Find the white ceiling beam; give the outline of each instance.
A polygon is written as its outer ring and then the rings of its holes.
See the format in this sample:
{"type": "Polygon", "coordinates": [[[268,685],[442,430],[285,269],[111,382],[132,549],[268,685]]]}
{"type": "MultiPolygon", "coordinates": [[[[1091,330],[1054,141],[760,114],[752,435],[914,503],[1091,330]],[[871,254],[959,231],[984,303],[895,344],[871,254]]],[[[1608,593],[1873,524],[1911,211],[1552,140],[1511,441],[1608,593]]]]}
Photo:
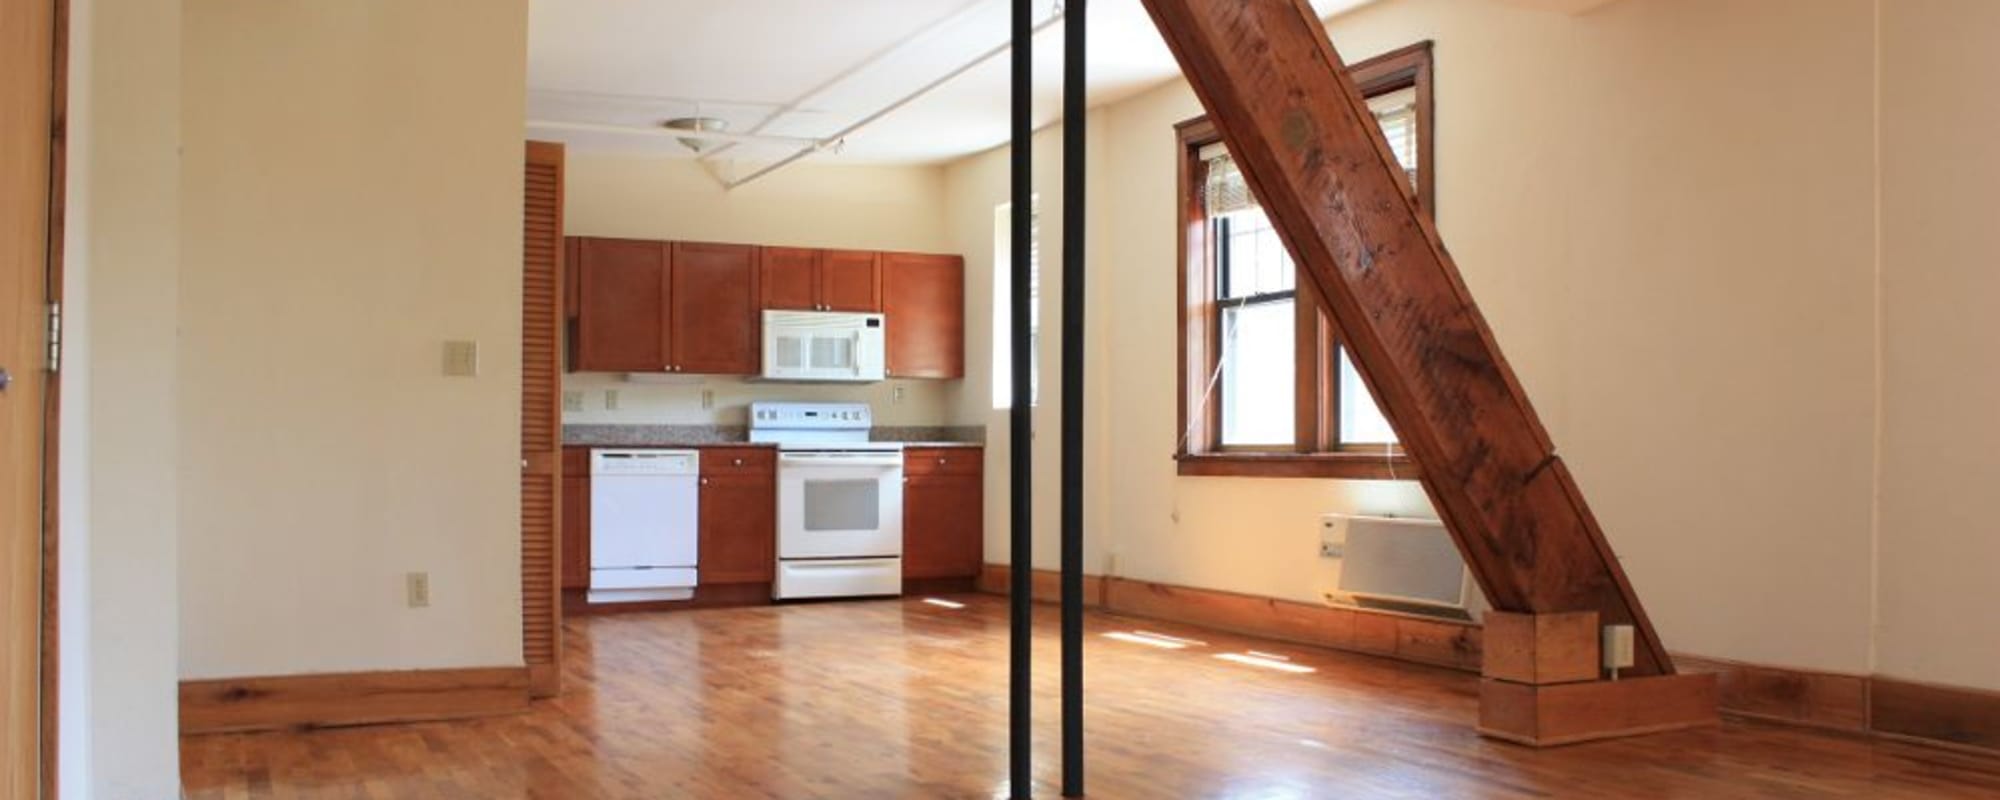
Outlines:
{"type": "MultiPolygon", "coordinates": [[[[812,146],[803,147],[789,156],[752,172],[744,177],[725,183],[725,189],[733,190],[790,165],[812,154],[831,147],[836,147],[848,136],[908,105],[991,59],[1012,49],[1010,40],[977,56],[892,103],[831,135],[812,146]]],[[[1031,39],[1063,20],[1066,15],[1059,11],[1033,27],[1030,32],[1031,39]]]]}
{"type": "Polygon", "coordinates": [[[774,144],[796,147],[818,148],[828,145],[828,141],[813,138],[764,134],[736,134],[719,131],[632,126],[550,120],[528,120],[525,126],[531,129],[614,134],[685,140],[774,144]]]}

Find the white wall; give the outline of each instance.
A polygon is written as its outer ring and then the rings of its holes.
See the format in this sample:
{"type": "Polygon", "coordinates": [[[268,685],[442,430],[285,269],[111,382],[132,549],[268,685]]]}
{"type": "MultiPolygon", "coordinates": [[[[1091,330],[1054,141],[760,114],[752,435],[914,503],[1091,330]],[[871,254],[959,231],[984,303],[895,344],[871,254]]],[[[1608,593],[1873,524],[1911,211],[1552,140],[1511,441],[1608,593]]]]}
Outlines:
{"type": "MultiPolygon", "coordinates": [[[[1857,673],[1868,669],[1873,401],[1872,100],[1872,33],[1870,1],[1624,0],[1578,18],[1469,0],[1388,0],[1332,20],[1333,40],[1350,62],[1426,39],[1436,41],[1439,223],[1468,283],[1600,518],[1668,645],[1679,651],[1857,673]]],[[[1317,559],[1317,515],[1328,511],[1425,515],[1429,506],[1415,484],[1175,476],[1174,123],[1201,113],[1189,89],[1178,81],[1097,111],[1096,253],[1095,333],[1104,383],[1092,402],[1112,460],[1099,458],[1091,567],[1127,577],[1315,602],[1337,577],[1337,566],[1317,559]]],[[[968,257],[990,251],[992,205],[1005,198],[1005,150],[969,158],[951,167],[953,216],[968,257]]],[[[989,525],[989,560],[1004,555],[1005,527],[989,525]]],[[[1056,184],[1041,180],[1045,208],[1056,184]]]]}
{"type": "MultiPolygon", "coordinates": [[[[874,250],[957,252],[945,230],[944,173],[942,166],[846,166],[800,163],[728,192],[694,160],[578,151],[567,154],[565,181],[565,233],[574,235],[874,250]]],[[[568,423],[746,425],[745,404],[754,400],[865,402],[874,407],[877,425],[932,425],[947,422],[946,398],[952,383],[932,380],[895,380],[861,386],[776,385],[719,376],[689,376],[674,384],[627,383],[621,374],[579,373],[564,375],[564,390],[581,393],[582,409],[563,414],[568,423]],[[713,408],[702,406],[702,391],[712,392],[713,408]],[[616,409],[607,408],[606,393],[616,391],[616,409]]]]}
{"type": "MultiPolygon", "coordinates": [[[[952,163],[947,173],[950,234],[966,261],[967,308],[966,315],[967,378],[951,398],[952,414],[962,423],[986,426],[985,560],[992,564],[1009,561],[1010,410],[994,408],[995,268],[1005,273],[1011,265],[995,263],[996,211],[1010,199],[1010,153],[1004,147],[952,163]]],[[[1033,143],[1032,181],[1040,220],[1041,337],[1039,395],[1031,416],[1035,436],[1031,462],[1035,565],[1052,570],[1059,565],[1060,483],[1060,400],[1063,389],[1060,331],[1064,267],[1061,256],[1064,210],[1061,173],[1062,126],[1057,124],[1036,133],[1033,143]]],[[[1092,574],[1109,571],[1111,505],[1096,500],[1105,497],[1112,471],[1095,467],[1111,457],[1110,383],[1118,361],[1106,347],[1115,319],[1106,300],[1117,288],[1109,280],[1086,283],[1086,468],[1085,564],[1092,574]]],[[[1092,201],[1086,211],[1086,228],[1098,234],[1085,241],[1093,264],[1111,257],[1116,232],[1105,228],[1102,205],[1092,201]]],[[[1086,185],[1104,187],[1107,179],[1104,131],[1086,128],[1086,185]]]]}
{"type": "Polygon", "coordinates": [[[2000,7],[1983,0],[1900,0],[1882,3],[1882,38],[1882,456],[1878,669],[1887,676],[2000,690],[2000,619],[1990,612],[2000,597],[1990,568],[2000,561],[2000,546],[1989,504],[1993,476],[2000,475],[2000,425],[1992,414],[2000,405],[2000,382],[1991,345],[2000,335],[1989,301],[2000,296],[2000,274],[1993,267],[2000,236],[1993,223],[1991,188],[2000,182],[2000,104],[1990,81],[2000,66],[1990,35],[2000,28],[2000,7]]]}
{"type": "Polygon", "coordinates": [[[178,793],[176,650],[177,452],[176,407],[179,243],[180,8],[179,0],[83,0],[73,2],[65,272],[66,326],[60,437],[62,682],[59,786],[64,798],[170,798],[178,793]]]}
{"type": "Polygon", "coordinates": [[[522,132],[525,84],[526,2],[188,0],[186,17],[185,179],[179,416],[182,443],[181,674],[183,678],[520,664],[518,442],[522,132]],[[450,338],[478,341],[481,372],[473,379],[441,376],[442,343],[450,338]],[[430,573],[431,607],[405,608],[404,572],[430,573]]]}

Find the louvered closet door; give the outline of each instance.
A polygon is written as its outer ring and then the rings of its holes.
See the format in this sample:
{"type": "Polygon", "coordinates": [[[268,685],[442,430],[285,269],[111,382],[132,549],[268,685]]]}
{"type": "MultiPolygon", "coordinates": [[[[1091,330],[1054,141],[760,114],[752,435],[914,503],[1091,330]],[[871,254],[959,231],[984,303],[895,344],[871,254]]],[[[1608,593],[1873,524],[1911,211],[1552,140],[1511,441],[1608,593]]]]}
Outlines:
{"type": "Polygon", "coordinates": [[[529,142],[527,148],[524,207],[522,340],[521,503],[523,636],[525,659],[534,696],[553,696],[560,690],[559,530],[561,489],[560,338],[563,305],[561,292],[563,148],[560,144],[529,142]]]}

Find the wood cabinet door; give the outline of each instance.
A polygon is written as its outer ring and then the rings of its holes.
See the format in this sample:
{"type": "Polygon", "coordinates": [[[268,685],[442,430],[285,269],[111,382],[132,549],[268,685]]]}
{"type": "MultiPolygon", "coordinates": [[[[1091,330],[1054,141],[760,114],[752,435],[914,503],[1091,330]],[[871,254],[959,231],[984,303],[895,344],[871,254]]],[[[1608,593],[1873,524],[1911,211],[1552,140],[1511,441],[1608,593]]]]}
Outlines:
{"type": "Polygon", "coordinates": [[[880,312],[882,308],[880,254],[867,251],[846,251],[828,250],[822,252],[819,263],[818,294],[821,309],[831,311],[866,312],[880,312]]]}
{"type": "Polygon", "coordinates": [[[767,450],[755,458],[736,457],[736,450],[710,449],[702,453],[703,466],[699,496],[698,549],[698,582],[702,585],[767,582],[775,578],[775,551],[777,491],[773,454],[767,450]]]}
{"type": "Polygon", "coordinates": [[[887,345],[886,364],[890,378],[961,378],[964,373],[964,290],[963,259],[959,256],[898,253],[883,253],[880,258],[887,345]]]}
{"type": "Polygon", "coordinates": [[[674,371],[683,373],[752,375],[759,371],[759,299],[755,247],[744,245],[673,243],[671,306],[670,321],[674,371]]]}
{"type": "Polygon", "coordinates": [[[590,482],[587,463],[579,473],[571,471],[567,464],[562,482],[561,565],[561,588],[566,589],[587,589],[590,581],[590,482]]]}
{"type": "Polygon", "coordinates": [[[977,475],[938,474],[906,476],[904,491],[904,577],[909,578],[937,578],[976,577],[980,574],[983,558],[983,479],[977,475]]]}
{"type": "Polygon", "coordinates": [[[816,310],[819,304],[818,293],[820,251],[814,249],[786,247],[760,247],[759,252],[760,308],[770,310],[816,310]]]}
{"type": "Polygon", "coordinates": [[[669,249],[661,241],[585,238],[578,243],[578,309],[573,369],[584,371],[665,372],[671,361],[667,322],[670,308],[669,249]]]}

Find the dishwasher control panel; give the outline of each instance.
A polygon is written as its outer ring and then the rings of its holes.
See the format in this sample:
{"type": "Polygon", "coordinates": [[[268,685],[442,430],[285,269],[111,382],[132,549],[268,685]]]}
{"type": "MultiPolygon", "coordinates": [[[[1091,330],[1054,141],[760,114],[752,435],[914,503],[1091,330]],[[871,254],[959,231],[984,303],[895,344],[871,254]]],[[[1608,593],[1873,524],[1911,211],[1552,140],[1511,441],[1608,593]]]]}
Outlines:
{"type": "Polygon", "coordinates": [[[591,452],[590,473],[595,476],[640,475],[696,475],[699,471],[699,452],[690,450],[625,449],[598,449],[591,452]]]}

